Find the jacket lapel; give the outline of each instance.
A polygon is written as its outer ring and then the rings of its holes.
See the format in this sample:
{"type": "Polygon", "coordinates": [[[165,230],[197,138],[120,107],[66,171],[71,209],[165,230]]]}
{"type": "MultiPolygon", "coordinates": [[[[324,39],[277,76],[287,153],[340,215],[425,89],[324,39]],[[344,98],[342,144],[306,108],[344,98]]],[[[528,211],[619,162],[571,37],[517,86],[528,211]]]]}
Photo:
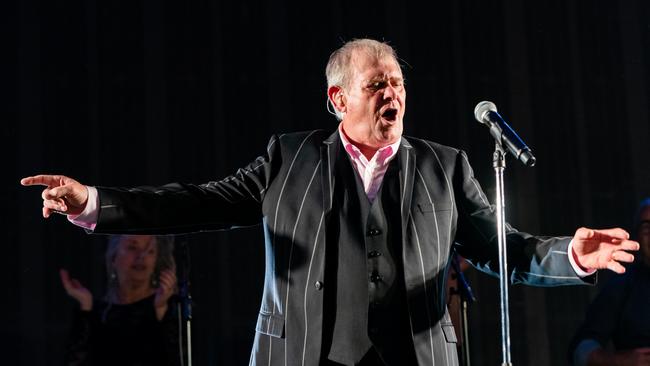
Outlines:
{"type": "Polygon", "coordinates": [[[335,166],[340,145],[339,140],[338,130],[337,130],[325,140],[321,146],[320,154],[321,164],[321,180],[323,196],[323,208],[327,217],[332,208],[332,197],[334,190],[334,186],[335,182],[334,178],[335,166]]]}
{"type": "Polygon", "coordinates": [[[400,186],[400,203],[402,222],[402,226],[403,238],[405,231],[408,221],[408,217],[410,209],[414,182],[416,162],[416,156],[412,147],[409,141],[402,137],[397,157],[399,161],[400,172],[399,176],[400,186]]]}

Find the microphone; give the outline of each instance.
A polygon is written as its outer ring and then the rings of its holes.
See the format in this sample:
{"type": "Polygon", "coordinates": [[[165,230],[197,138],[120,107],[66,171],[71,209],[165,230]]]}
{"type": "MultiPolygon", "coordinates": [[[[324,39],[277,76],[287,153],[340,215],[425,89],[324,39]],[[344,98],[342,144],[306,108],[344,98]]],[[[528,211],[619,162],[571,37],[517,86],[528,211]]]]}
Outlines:
{"type": "Polygon", "coordinates": [[[490,133],[497,141],[502,146],[506,146],[507,150],[525,165],[531,167],[535,165],[536,159],[529,148],[517,134],[508,124],[498,112],[495,104],[489,101],[482,101],[477,104],[474,111],[474,115],[478,122],[486,125],[490,129],[490,133]]]}

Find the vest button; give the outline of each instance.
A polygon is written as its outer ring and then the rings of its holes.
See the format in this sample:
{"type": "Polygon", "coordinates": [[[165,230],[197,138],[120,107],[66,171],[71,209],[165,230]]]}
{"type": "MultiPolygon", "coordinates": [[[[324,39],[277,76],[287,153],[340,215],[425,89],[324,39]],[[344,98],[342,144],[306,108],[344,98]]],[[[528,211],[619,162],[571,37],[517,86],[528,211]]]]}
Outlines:
{"type": "Polygon", "coordinates": [[[382,276],[377,273],[373,273],[370,277],[370,281],[375,283],[380,281],[382,280],[382,276]]]}
{"type": "Polygon", "coordinates": [[[321,290],[323,287],[323,283],[321,281],[317,281],[314,283],[314,287],[318,290],[321,290]]]}
{"type": "Polygon", "coordinates": [[[374,228],[368,231],[368,235],[371,236],[376,236],[380,234],[382,232],[378,229],[374,228]]]}
{"type": "Polygon", "coordinates": [[[369,258],[374,258],[382,255],[381,254],[379,251],[373,250],[369,252],[368,255],[369,258]]]}

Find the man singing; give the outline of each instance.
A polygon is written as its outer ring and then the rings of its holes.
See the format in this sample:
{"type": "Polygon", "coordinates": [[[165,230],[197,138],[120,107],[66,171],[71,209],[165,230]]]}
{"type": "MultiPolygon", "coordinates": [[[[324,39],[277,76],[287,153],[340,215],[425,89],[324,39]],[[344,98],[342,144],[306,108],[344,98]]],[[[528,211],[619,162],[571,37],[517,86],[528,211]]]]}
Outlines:
{"type": "MultiPolygon", "coordinates": [[[[42,175],[22,179],[22,185],[43,185],[43,217],[59,211],[73,222],[97,233],[165,234],[221,229],[262,223],[265,236],[266,262],[265,284],[250,365],[457,365],[456,338],[445,304],[445,272],[452,246],[480,270],[493,273],[498,269],[498,260],[495,210],[477,183],[464,151],[416,138],[402,136],[406,99],[404,80],[395,52],[388,44],[368,39],[350,41],[331,54],[326,70],[329,103],[341,122],[335,132],[320,130],[272,136],[265,154],[227,178],[198,185],[173,183],[162,187],[114,188],[85,186],[66,176],[42,175]]],[[[548,286],[593,282],[593,274],[598,268],[624,272],[621,262],[631,262],[639,245],[622,229],[596,230],[579,228],[573,237],[538,237],[507,227],[507,241],[512,282],[548,286]]]]}

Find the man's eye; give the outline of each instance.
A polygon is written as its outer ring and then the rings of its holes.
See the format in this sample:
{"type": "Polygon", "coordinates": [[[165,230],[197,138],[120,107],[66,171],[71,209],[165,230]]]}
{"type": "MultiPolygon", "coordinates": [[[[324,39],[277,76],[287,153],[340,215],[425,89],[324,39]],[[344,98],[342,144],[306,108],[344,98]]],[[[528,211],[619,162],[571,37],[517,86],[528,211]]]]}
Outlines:
{"type": "Polygon", "coordinates": [[[381,89],[384,85],[385,83],[382,81],[374,81],[376,82],[371,82],[369,86],[370,88],[371,89],[376,90],[381,89]]]}

